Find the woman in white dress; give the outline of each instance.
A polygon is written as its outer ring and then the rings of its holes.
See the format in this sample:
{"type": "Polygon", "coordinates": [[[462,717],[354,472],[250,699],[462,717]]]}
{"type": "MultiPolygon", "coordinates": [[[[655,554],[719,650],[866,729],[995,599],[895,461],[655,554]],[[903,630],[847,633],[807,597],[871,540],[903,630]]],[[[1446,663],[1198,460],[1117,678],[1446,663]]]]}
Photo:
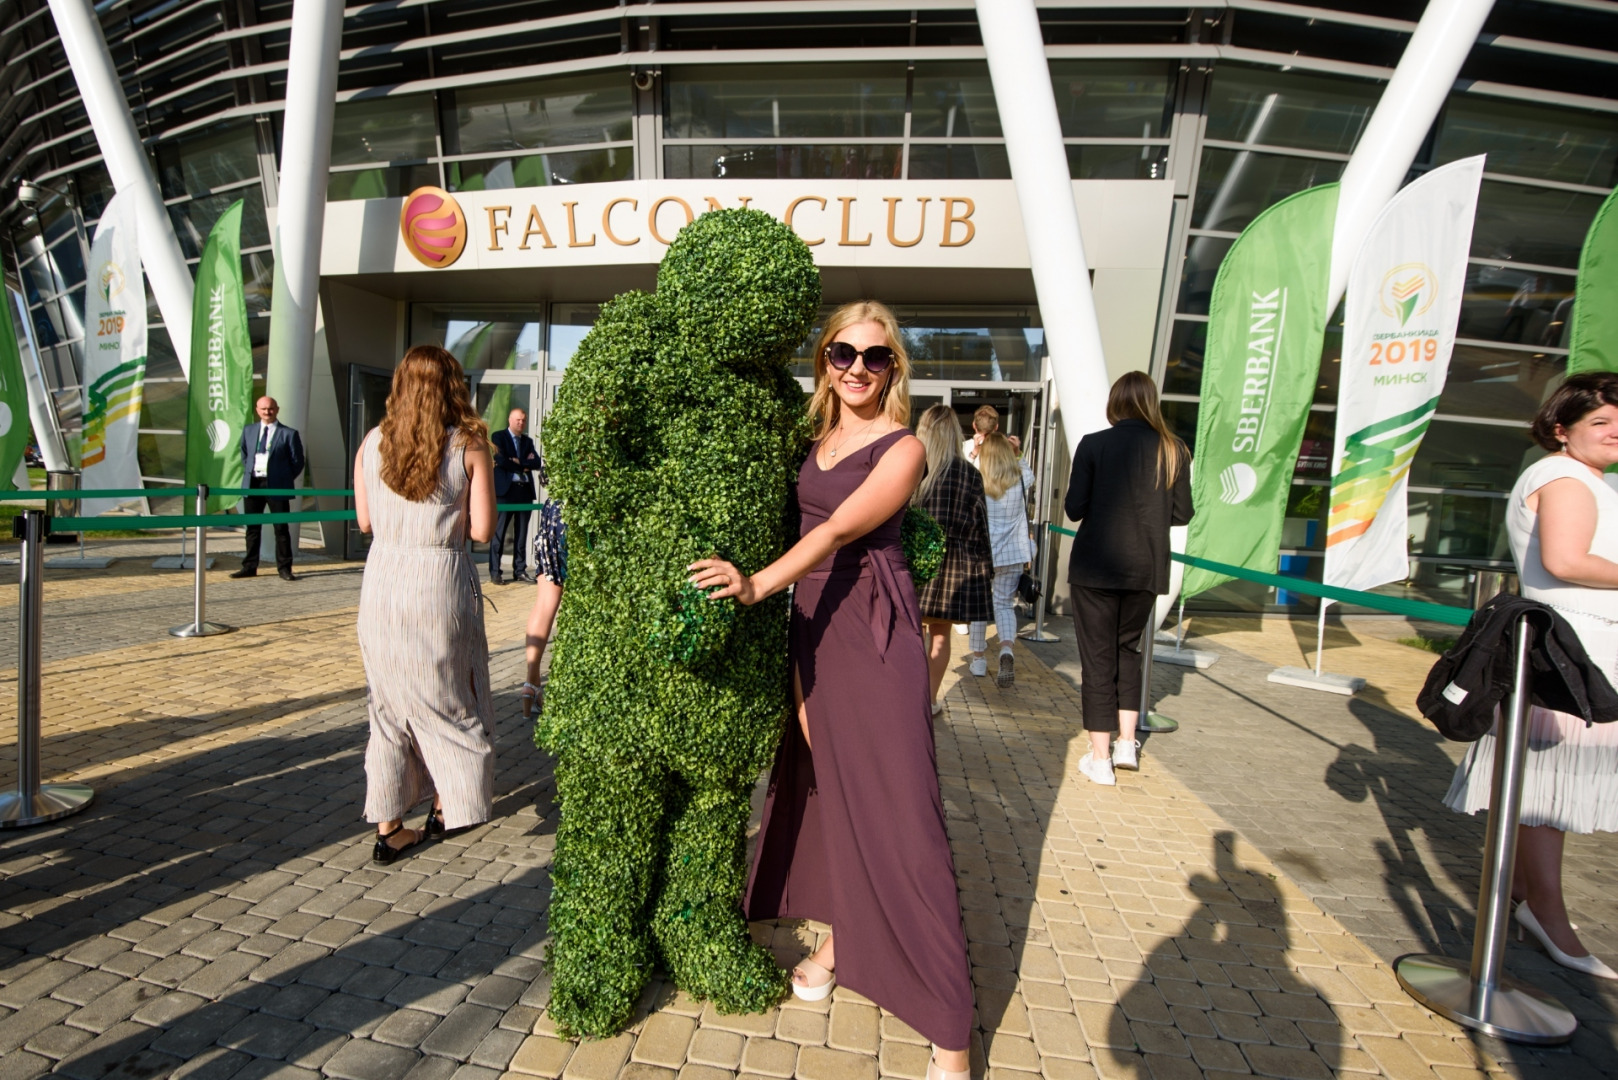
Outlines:
{"type": "MultiPolygon", "coordinates": [[[[1604,477],[1604,470],[1618,463],[1618,374],[1601,372],[1570,376],[1539,410],[1532,427],[1535,439],[1553,453],[1527,468],[1512,490],[1507,515],[1508,532],[1524,596],[1554,607],[1574,629],[1590,657],[1618,684],[1618,493],[1604,477]]],[[[1618,723],[1586,726],[1582,718],[1533,706],[1530,712],[1523,800],[1513,887],[1518,924],[1536,936],[1558,964],[1606,979],[1618,979],[1618,973],[1583,947],[1570,923],[1560,882],[1564,833],[1618,832],[1618,723]]],[[[1491,733],[1472,745],[1456,774],[1445,804],[1468,814],[1489,808],[1496,738],[1491,733]]]]}

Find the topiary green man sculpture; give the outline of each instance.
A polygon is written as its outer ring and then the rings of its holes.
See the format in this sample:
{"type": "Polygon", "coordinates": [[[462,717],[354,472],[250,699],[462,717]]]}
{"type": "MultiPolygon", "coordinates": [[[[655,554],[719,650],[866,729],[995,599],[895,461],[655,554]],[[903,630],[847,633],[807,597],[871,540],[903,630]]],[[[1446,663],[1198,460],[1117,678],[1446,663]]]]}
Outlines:
{"type": "Polygon", "coordinates": [[[563,501],[568,531],[568,576],[537,742],[555,754],[559,807],[550,920],[551,1019],[567,1034],[606,1037],[628,1021],[654,965],[665,967],[680,988],[729,1012],[763,1010],[783,996],[787,979],[767,949],[752,943],[739,906],[745,882],[745,831],[753,782],[771,760],[790,702],[785,593],[750,608],[708,600],[687,583],[689,563],[716,554],[753,573],[778,557],[796,533],[789,488],[808,445],[803,393],[789,373],[790,357],[812,326],[822,291],[810,251],[785,225],[756,210],[707,212],[682,231],[661,262],[655,294],[627,293],[609,303],[573,358],[544,430],[552,493],[563,501]]]}

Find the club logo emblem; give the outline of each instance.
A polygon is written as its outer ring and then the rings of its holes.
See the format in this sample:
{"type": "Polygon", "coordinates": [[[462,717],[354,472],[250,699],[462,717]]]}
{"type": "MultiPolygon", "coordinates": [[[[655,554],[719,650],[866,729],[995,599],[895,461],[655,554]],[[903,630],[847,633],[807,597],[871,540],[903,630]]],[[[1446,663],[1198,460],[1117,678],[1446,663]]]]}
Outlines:
{"type": "Polygon", "coordinates": [[[405,246],[418,261],[431,268],[445,268],[455,263],[465,249],[468,233],[465,215],[452,195],[438,187],[424,186],[413,191],[406,197],[401,208],[400,231],[405,246]]]}

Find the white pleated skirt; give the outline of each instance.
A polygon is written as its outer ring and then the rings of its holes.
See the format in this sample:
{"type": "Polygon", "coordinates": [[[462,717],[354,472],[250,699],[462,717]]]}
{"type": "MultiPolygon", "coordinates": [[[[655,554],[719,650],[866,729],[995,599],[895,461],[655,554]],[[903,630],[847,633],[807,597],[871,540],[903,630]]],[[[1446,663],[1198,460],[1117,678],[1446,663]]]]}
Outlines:
{"type": "MultiPolygon", "coordinates": [[[[1570,833],[1618,832],[1618,723],[1586,725],[1581,717],[1531,706],[1520,824],[1549,826],[1570,833]]],[[[1497,738],[1493,731],[1472,744],[1456,772],[1444,803],[1455,811],[1470,814],[1489,809],[1497,738]]],[[[1618,656],[1618,636],[1612,623],[1579,613],[1561,610],[1587,650],[1613,676],[1613,659],[1618,656]]]]}

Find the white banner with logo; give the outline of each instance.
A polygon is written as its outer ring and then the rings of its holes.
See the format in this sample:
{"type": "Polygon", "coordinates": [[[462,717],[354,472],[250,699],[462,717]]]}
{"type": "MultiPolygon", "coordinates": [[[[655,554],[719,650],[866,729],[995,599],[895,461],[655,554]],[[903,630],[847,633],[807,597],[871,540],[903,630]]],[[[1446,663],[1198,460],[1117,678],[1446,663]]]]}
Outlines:
{"type": "MultiPolygon", "coordinates": [[[[143,486],[137,456],[137,433],[147,355],[147,309],[136,228],[136,209],[131,197],[122,192],[109,201],[96,227],[86,287],[84,410],[81,449],[82,489],[131,489],[143,486]]],[[[147,510],[143,498],[85,498],[81,513],[91,516],[122,507],[147,510]]]]}
{"type": "Polygon", "coordinates": [[[1459,160],[1424,175],[1396,194],[1374,223],[1353,264],[1345,296],[1345,320],[1323,581],[1328,584],[1362,591],[1408,577],[1407,485],[1411,464],[1439,402],[1455,341],[1484,156],[1459,160]]]}

